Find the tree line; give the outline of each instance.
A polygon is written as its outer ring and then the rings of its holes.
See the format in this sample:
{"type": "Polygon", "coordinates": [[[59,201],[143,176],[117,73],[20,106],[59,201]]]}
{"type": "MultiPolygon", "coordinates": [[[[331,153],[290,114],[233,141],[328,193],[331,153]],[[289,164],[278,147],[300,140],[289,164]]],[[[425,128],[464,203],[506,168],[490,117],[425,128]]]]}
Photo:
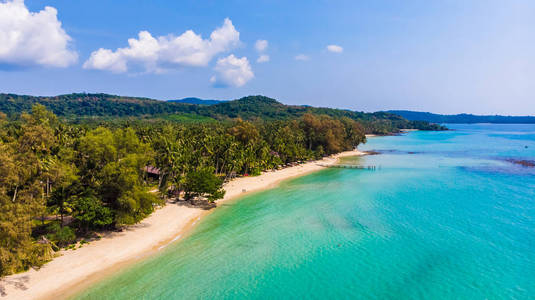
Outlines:
{"type": "Polygon", "coordinates": [[[438,130],[445,129],[440,126],[426,122],[409,121],[401,116],[386,112],[369,113],[347,110],[296,105],[285,105],[271,98],[263,96],[250,96],[231,101],[225,101],[212,105],[199,105],[168,101],[160,101],[146,98],[118,96],[105,94],[91,94],[79,93],[49,97],[41,97],[10,94],[0,94],[0,111],[5,113],[11,118],[23,112],[30,111],[33,104],[41,104],[62,118],[68,118],[71,122],[86,123],[105,121],[115,121],[119,119],[137,119],[142,118],[147,121],[172,120],[182,122],[190,120],[197,122],[208,122],[225,121],[240,118],[247,121],[268,120],[272,121],[281,120],[290,120],[301,118],[306,114],[327,115],[335,119],[348,118],[358,122],[363,126],[366,133],[381,134],[386,134],[394,132],[401,128],[410,128],[428,130],[438,130]]]}
{"type": "Polygon", "coordinates": [[[337,118],[323,114],[306,113],[295,119],[246,121],[239,118],[223,121],[198,123],[154,122],[103,122],[99,124],[76,124],[60,119],[43,105],[34,104],[30,113],[23,113],[15,117],[0,113],[0,276],[25,270],[33,266],[39,266],[51,259],[55,250],[69,246],[96,231],[109,230],[136,223],[152,213],[157,206],[164,205],[167,197],[177,197],[181,200],[212,202],[224,196],[223,182],[235,176],[251,176],[292,163],[309,160],[351,149],[365,141],[363,124],[347,117],[337,118]]]}

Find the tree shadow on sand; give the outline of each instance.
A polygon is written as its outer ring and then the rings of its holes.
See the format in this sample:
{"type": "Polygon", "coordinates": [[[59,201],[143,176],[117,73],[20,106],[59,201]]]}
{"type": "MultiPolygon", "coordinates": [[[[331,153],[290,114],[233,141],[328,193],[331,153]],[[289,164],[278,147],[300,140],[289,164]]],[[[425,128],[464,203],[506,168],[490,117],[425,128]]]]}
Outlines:
{"type": "Polygon", "coordinates": [[[168,204],[176,204],[176,205],[188,207],[193,208],[200,208],[204,210],[209,210],[214,208],[217,206],[216,203],[203,199],[184,200],[180,200],[174,199],[168,201],[168,204]]]}
{"type": "Polygon", "coordinates": [[[12,286],[16,289],[21,290],[26,290],[29,288],[25,285],[29,282],[29,277],[27,276],[21,276],[23,277],[19,277],[11,279],[5,279],[7,278],[0,279],[0,296],[3,297],[7,296],[7,286],[12,286]]]}

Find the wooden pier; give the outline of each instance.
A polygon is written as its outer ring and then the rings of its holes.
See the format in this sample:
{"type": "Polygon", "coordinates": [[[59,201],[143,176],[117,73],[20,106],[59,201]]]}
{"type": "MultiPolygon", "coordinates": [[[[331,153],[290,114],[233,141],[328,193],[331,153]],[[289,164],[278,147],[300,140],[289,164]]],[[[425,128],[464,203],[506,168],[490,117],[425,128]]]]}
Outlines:
{"type": "Polygon", "coordinates": [[[337,168],[354,169],[371,170],[375,170],[380,169],[376,166],[372,165],[364,166],[360,165],[344,164],[323,164],[319,163],[318,165],[323,167],[330,168],[337,168]]]}

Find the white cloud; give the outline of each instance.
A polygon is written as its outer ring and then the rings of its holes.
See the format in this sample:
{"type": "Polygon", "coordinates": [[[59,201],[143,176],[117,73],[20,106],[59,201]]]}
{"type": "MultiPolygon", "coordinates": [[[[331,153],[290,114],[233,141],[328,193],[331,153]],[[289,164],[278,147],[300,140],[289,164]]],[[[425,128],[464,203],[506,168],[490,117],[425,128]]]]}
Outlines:
{"type": "Polygon", "coordinates": [[[268,55],[263,54],[259,56],[257,60],[257,63],[262,63],[269,62],[270,58],[270,56],[268,55]]]}
{"type": "Polygon", "coordinates": [[[299,55],[295,56],[295,59],[301,61],[306,61],[310,59],[310,57],[304,54],[297,54],[299,55]]]}
{"type": "Polygon", "coordinates": [[[343,51],[343,47],[342,47],[338,45],[329,45],[328,44],[327,49],[329,52],[338,53],[342,53],[343,51]]]}
{"type": "Polygon", "coordinates": [[[119,53],[106,49],[100,48],[100,49],[92,53],[90,59],[84,63],[83,68],[90,69],[108,70],[116,73],[127,72],[127,59],[119,53]]]}
{"type": "Polygon", "coordinates": [[[262,52],[266,50],[268,46],[268,41],[266,40],[257,40],[255,44],[255,48],[258,52],[262,52]]]}
{"type": "Polygon", "coordinates": [[[262,53],[267,49],[268,45],[268,41],[266,40],[257,40],[255,44],[255,48],[260,54],[257,60],[257,63],[265,63],[270,61],[270,56],[262,53]]]}
{"type": "Polygon", "coordinates": [[[232,54],[227,57],[219,59],[215,68],[213,69],[219,74],[213,77],[209,80],[216,86],[230,86],[241,87],[255,76],[252,70],[249,62],[246,57],[238,58],[232,54]]]}
{"type": "Polygon", "coordinates": [[[170,35],[166,36],[154,37],[147,31],[141,31],[138,35],[138,39],[132,38],[128,39],[129,46],[124,48],[119,48],[114,51],[107,49],[100,49],[93,52],[88,60],[84,63],[83,68],[90,69],[106,70],[119,73],[128,71],[132,66],[142,67],[146,72],[157,73],[182,66],[207,66],[214,56],[238,46],[240,42],[239,38],[240,34],[233,25],[230,19],[224,19],[223,25],[212,32],[209,39],[204,39],[190,29],[179,36],[170,35]]]}
{"type": "Polygon", "coordinates": [[[56,67],[66,67],[76,62],[78,58],[78,54],[69,48],[72,38],[63,30],[61,22],[57,19],[57,9],[48,6],[38,12],[30,12],[25,5],[23,0],[14,0],[4,2],[0,0],[0,63],[21,66],[29,66],[38,65],[56,67]]]}

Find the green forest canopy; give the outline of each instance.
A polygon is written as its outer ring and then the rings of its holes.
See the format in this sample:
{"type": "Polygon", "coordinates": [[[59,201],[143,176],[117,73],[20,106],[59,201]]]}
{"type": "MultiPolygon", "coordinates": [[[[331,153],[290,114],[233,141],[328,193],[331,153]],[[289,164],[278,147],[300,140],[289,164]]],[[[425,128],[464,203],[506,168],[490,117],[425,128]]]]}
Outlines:
{"type": "Polygon", "coordinates": [[[179,121],[195,121],[226,120],[238,118],[249,121],[262,120],[285,120],[298,118],[308,113],[326,115],[336,118],[346,117],[359,122],[363,125],[366,133],[385,134],[395,132],[401,128],[408,128],[436,130],[441,127],[426,122],[416,121],[409,121],[397,115],[384,112],[368,113],[346,110],[305,106],[285,105],[271,98],[263,96],[249,96],[236,100],[223,102],[212,105],[201,105],[173,102],[169,102],[137,97],[127,97],[104,94],[90,94],[80,93],[48,97],[40,97],[9,94],[0,94],[0,111],[12,118],[23,112],[29,112],[33,104],[41,104],[58,116],[76,122],[86,122],[95,121],[140,118],[150,120],[157,120],[162,119],[179,121]]]}

